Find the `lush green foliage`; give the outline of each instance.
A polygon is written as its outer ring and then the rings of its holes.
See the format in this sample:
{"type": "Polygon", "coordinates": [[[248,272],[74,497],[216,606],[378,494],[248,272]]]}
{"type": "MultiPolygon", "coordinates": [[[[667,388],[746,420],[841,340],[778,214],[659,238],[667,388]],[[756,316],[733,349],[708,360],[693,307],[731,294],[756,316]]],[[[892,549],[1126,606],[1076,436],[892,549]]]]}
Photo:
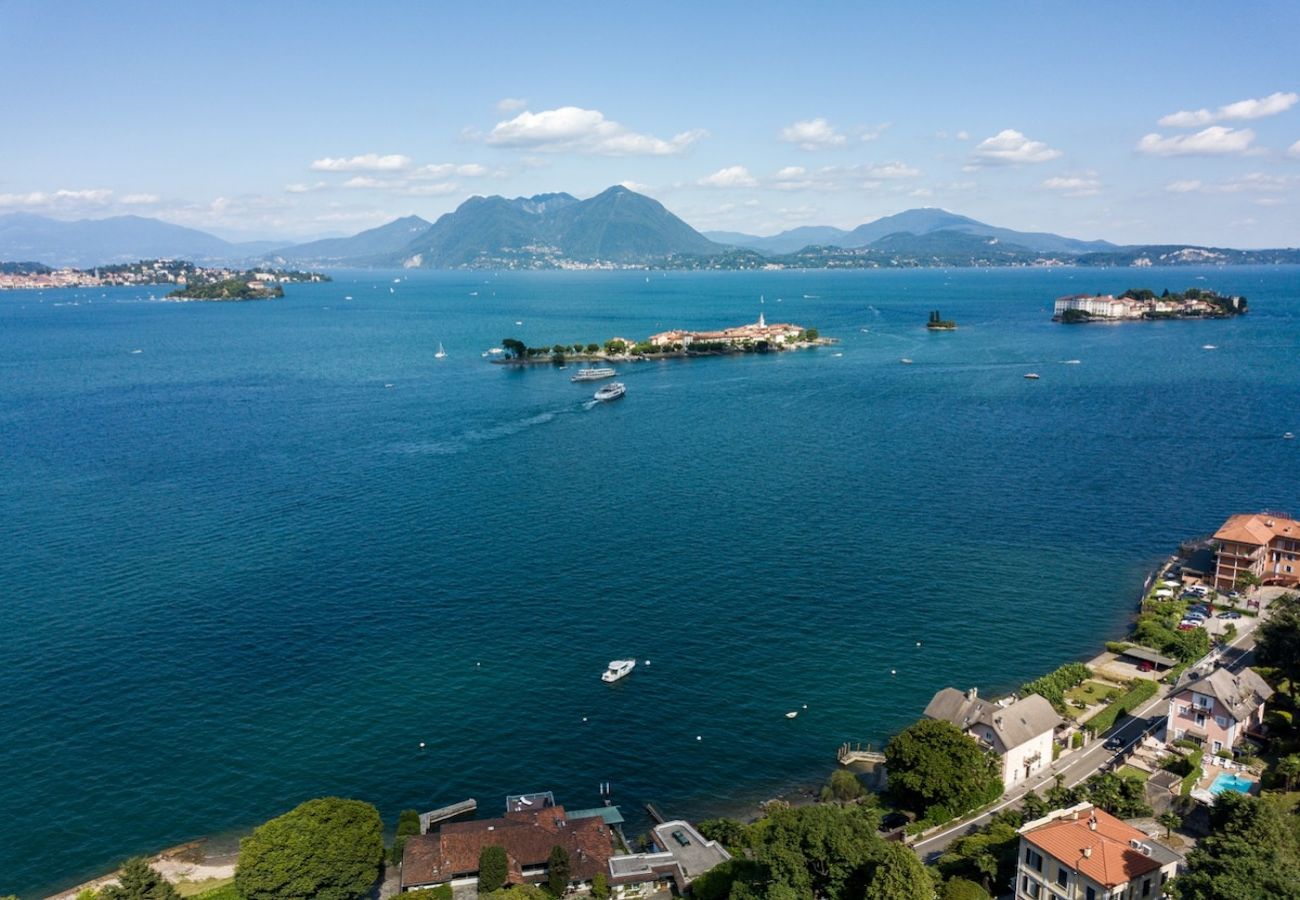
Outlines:
{"type": "Polygon", "coordinates": [[[963,878],[954,878],[947,881],[943,886],[938,895],[939,900],[991,900],[991,895],[980,885],[963,878]]]}
{"type": "Polygon", "coordinates": [[[598,872],[593,878],[591,888],[591,894],[594,900],[608,900],[611,892],[607,876],[602,872],[598,872]]]}
{"type": "Polygon", "coordinates": [[[1300,842],[1294,817],[1285,815],[1272,799],[1226,792],[1217,799],[1211,810],[1211,833],[1188,854],[1186,872],[1171,883],[1170,893],[1179,900],[1217,900],[1222,897],[1237,900],[1267,900],[1300,897],[1300,842]]]}
{"type": "Polygon", "coordinates": [[[994,816],[990,823],[970,834],[956,838],[937,860],[938,869],[945,877],[977,881],[987,888],[1008,883],[1016,872],[1019,835],[1016,829],[1023,823],[1020,814],[1013,812],[1003,812],[994,816]]]}
{"type": "Polygon", "coordinates": [[[907,846],[897,843],[887,843],[884,847],[866,887],[864,900],[934,900],[934,884],[916,854],[907,846]]]}
{"type": "Polygon", "coordinates": [[[889,779],[889,792],[899,806],[923,814],[931,822],[937,823],[997,799],[1003,791],[996,758],[982,750],[974,740],[946,721],[921,720],[898,734],[890,741],[885,750],[889,779]]]}
{"type": "Polygon", "coordinates": [[[1111,728],[1122,714],[1127,714],[1155,695],[1159,689],[1155,682],[1145,679],[1137,679],[1122,697],[1105,708],[1088,720],[1084,726],[1094,734],[1103,734],[1111,728]]]}
{"type": "Polygon", "coordinates": [[[862,798],[866,792],[859,778],[852,772],[847,769],[839,768],[832,772],[827,784],[821,790],[821,800],[826,801],[851,802],[862,798]]]}
{"type": "Polygon", "coordinates": [[[193,283],[167,294],[169,298],[212,300],[242,300],[274,298],[284,297],[283,288],[277,284],[264,286],[261,282],[245,277],[236,277],[217,281],[193,283]]]}
{"type": "Polygon", "coordinates": [[[376,809],[368,803],[332,797],[307,801],[286,814],[266,822],[241,841],[235,884],[246,900],[351,900],[367,896],[378,876],[383,855],[382,823],[376,809]]]}
{"type": "Polygon", "coordinates": [[[135,857],[125,861],[118,874],[119,884],[106,886],[100,890],[99,897],[103,900],[179,900],[179,895],[173,886],[151,867],[145,857],[135,857]]]}
{"type": "Polygon", "coordinates": [[[1092,671],[1084,664],[1076,662],[1070,662],[1050,673],[1023,685],[1021,693],[1025,695],[1036,693],[1046,698],[1059,713],[1065,713],[1065,692],[1081,684],[1092,675],[1092,671]]]}
{"type": "Polygon", "coordinates": [[[396,826],[394,843],[391,852],[391,860],[395,865],[401,862],[406,841],[411,836],[419,835],[421,831],[419,812],[413,809],[408,809],[401,812],[396,826]]]}
{"type": "Polygon", "coordinates": [[[402,900],[452,900],[453,894],[453,890],[449,884],[443,884],[433,888],[422,889],[406,892],[401,895],[402,900]]]}
{"type": "Polygon", "coordinates": [[[1272,602],[1269,616],[1260,623],[1256,633],[1256,658],[1262,665],[1274,668],[1290,683],[1290,694],[1296,694],[1296,685],[1300,680],[1300,595],[1288,592],[1272,602]]]}
{"type": "Polygon", "coordinates": [[[234,883],[228,883],[194,896],[192,900],[245,900],[234,883]]]}
{"type": "Polygon", "coordinates": [[[750,845],[750,827],[736,820],[724,818],[701,821],[696,828],[706,839],[716,841],[721,844],[734,856],[741,856],[750,845]]]}
{"type": "Polygon", "coordinates": [[[571,862],[569,853],[563,846],[555,845],[548,856],[548,886],[552,894],[557,897],[562,896],[569,886],[571,875],[571,862]]]}
{"type": "Polygon", "coordinates": [[[482,848],[479,858],[478,890],[480,894],[500,890],[505,884],[508,873],[508,861],[505,848],[494,845],[482,848]]]}

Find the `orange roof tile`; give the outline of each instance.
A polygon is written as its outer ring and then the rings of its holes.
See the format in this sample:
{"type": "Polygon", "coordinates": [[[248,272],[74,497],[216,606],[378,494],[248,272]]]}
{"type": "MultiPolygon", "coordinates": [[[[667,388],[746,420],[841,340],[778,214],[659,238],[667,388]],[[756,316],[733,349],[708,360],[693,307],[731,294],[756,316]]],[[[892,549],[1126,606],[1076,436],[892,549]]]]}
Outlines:
{"type": "Polygon", "coordinates": [[[1260,545],[1265,545],[1271,542],[1274,537],[1300,537],[1300,522],[1290,518],[1260,514],[1238,514],[1230,517],[1213,537],[1218,540],[1260,545]]]}
{"type": "Polygon", "coordinates": [[[1024,838],[1046,854],[1075,869],[1086,877],[1108,889],[1127,884],[1137,877],[1159,869],[1160,863],[1131,846],[1130,841],[1150,842],[1147,835],[1100,809],[1078,811],[1069,817],[1052,821],[1024,833],[1024,838]],[[1090,815],[1096,818],[1096,829],[1090,826],[1090,815]]]}

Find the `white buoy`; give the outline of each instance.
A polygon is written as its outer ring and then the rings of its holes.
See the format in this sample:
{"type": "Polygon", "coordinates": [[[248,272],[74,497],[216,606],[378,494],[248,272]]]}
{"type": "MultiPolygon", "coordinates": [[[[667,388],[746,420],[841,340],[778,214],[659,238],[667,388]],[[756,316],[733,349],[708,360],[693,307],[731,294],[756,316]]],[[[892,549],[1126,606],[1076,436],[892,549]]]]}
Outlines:
{"type": "Polygon", "coordinates": [[[922,646],[922,642],[921,641],[917,641],[916,644],[917,647],[921,647],[922,646]]]}
{"type": "Polygon", "coordinates": [[[651,661],[647,659],[644,662],[645,665],[648,666],[651,664],[651,661]]]}
{"type": "Polygon", "coordinates": [[[891,676],[897,674],[895,669],[891,669],[891,676]]]}
{"type": "Polygon", "coordinates": [[[701,741],[702,740],[702,736],[697,735],[697,741],[701,741]]]}
{"type": "Polygon", "coordinates": [[[424,749],[426,745],[425,742],[420,742],[418,746],[422,749],[424,749]]]}
{"type": "Polygon", "coordinates": [[[481,667],[481,662],[476,662],[476,667],[481,667]]]}
{"type": "Polygon", "coordinates": [[[585,716],[581,718],[584,723],[588,721],[588,717],[585,716]]]}
{"type": "Polygon", "coordinates": [[[807,704],[803,704],[802,708],[805,710],[808,709],[808,705],[807,704]]]}

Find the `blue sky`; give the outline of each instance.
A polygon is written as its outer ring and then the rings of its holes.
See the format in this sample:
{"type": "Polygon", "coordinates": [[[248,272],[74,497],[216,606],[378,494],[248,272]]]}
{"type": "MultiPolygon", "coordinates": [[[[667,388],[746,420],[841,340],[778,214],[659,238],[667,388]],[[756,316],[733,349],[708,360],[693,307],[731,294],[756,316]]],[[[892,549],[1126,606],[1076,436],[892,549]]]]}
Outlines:
{"type": "Polygon", "coordinates": [[[357,231],[412,212],[433,220],[473,194],[525,195],[562,190],[585,197],[618,182],[649,193],[696,227],[766,234],[807,224],[855,225],[914,206],[938,206],[1000,225],[1127,242],[1191,242],[1235,246],[1300,245],[1300,69],[1295,60],[1300,4],[1120,3],[790,3],[202,3],[0,1],[0,212],[23,210],[67,218],[136,212],[237,237],[288,237],[357,231]]]}

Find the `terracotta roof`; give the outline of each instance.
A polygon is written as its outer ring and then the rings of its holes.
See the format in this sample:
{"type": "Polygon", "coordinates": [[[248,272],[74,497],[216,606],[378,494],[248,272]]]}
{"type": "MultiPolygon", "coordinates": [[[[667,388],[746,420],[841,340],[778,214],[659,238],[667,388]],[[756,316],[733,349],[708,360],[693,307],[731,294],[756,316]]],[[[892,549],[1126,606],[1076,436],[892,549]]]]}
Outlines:
{"type": "Polygon", "coordinates": [[[1258,545],[1267,545],[1276,537],[1300,538],[1300,522],[1286,517],[1263,514],[1238,514],[1230,517],[1214,535],[1217,540],[1258,545]]]}
{"type": "Polygon", "coordinates": [[[1128,884],[1133,879],[1161,868],[1161,863],[1132,846],[1131,841],[1150,845],[1150,837],[1101,809],[1076,807],[1060,818],[1022,831],[1024,839],[1047,855],[1076,870],[1089,879],[1109,889],[1128,884]],[[1096,828],[1090,827],[1090,817],[1095,818],[1096,828]]]}
{"type": "Polygon", "coordinates": [[[606,870],[613,849],[610,829],[601,818],[568,819],[562,805],[532,811],[509,812],[502,818],[444,824],[436,835],[413,836],[407,841],[402,868],[403,887],[440,883],[477,873],[480,852],[487,846],[501,846],[506,850],[512,881],[522,881],[522,869],[546,866],[552,847],[563,846],[569,853],[573,878],[585,881],[606,870]]]}

